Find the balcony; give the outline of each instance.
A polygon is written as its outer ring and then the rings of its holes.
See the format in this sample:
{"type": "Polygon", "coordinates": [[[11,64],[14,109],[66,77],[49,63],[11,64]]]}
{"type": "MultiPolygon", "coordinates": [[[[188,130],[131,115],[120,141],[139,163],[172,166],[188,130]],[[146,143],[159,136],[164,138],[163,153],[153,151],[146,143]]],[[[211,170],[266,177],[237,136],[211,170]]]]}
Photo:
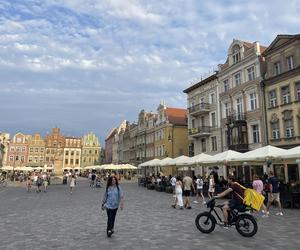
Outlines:
{"type": "Polygon", "coordinates": [[[228,149],[231,150],[232,150],[243,153],[246,152],[248,152],[249,151],[248,144],[237,144],[233,145],[228,145],[228,149]]]}
{"type": "Polygon", "coordinates": [[[228,116],[227,116],[226,120],[226,124],[229,124],[238,122],[242,122],[246,121],[246,114],[244,113],[236,113],[232,114],[228,116]]]}
{"type": "Polygon", "coordinates": [[[211,135],[211,131],[213,127],[209,126],[202,126],[198,127],[189,129],[189,135],[196,138],[198,137],[202,137],[211,135]]]}
{"type": "Polygon", "coordinates": [[[199,103],[201,104],[197,104],[189,108],[188,107],[189,113],[190,115],[194,116],[198,116],[200,114],[208,113],[210,111],[211,105],[208,103],[199,103]]]}

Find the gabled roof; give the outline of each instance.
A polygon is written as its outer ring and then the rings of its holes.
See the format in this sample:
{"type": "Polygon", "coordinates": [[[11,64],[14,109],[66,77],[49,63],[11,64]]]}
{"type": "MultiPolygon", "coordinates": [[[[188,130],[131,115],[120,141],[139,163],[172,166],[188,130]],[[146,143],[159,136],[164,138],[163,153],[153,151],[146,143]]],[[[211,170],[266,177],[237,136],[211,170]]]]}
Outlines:
{"type": "Polygon", "coordinates": [[[116,127],[115,129],[114,127],[109,133],[105,139],[105,141],[109,139],[114,136],[117,131],[116,127]]]}
{"type": "Polygon", "coordinates": [[[214,74],[197,83],[182,91],[185,93],[188,93],[207,83],[209,83],[209,82],[214,80],[217,79],[217,74],[214,74]]]}
{"type": "Polygon", "coordinates": [[[268,55],[272,50],[277,48],[283,46],[290,41],[295,39],[299,39],[300,38],[300,34],[292,35],[280,34],[276,36],[276,37],[269,46],[262,54],[264,56],[268,55]]]}
{"type": "Polygon", "coordinates": [[[168,107],[165,110],[165,114],[168,118],[168,120],[171,124],[176,125],[187,125],[187,109],[176,108],[172,108],[168,107]]]}

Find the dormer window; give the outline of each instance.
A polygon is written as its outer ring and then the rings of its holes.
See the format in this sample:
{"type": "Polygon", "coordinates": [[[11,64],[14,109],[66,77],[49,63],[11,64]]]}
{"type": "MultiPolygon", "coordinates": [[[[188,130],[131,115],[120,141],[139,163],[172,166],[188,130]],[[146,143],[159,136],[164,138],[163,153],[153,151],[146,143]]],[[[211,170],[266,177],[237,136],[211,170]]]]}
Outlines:
{"type": "Polygon", "coordinates": [[[240,49],[239,45],[235,45],[233,48],[233,62],[234,64],[239,62],[241,59],[240,49]]]}

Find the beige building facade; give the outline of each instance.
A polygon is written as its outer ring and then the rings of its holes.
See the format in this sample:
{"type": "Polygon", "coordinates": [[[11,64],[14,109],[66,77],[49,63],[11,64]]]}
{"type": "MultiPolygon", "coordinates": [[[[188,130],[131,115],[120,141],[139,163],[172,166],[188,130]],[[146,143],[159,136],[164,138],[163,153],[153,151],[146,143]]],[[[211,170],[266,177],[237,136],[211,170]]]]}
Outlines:
{"type": "Polygon", "coordinates": [[[223,151],[229,149],[241,152],[246,152],[250,150],[258,148],[264,145],[265,139],[264,131],[263,108],[260,84],[262,79],[261,75],[260,66],[262,60],[261,53],[266,49],[257,42],[250,43],[234,39],[228,49],[228,56],[226,62],[219,66],[218,76],[219,86],[219,99],[220,103],[221,127],[223,146],[223,151]]]}
{"type": "Polygon", "coordinates": [[[63,149],[63,169],[70,169],[76,171],[77,169],[77,171],[81,170],[81,163],[82,143],[82,139],[77,137],[65,137],[65,146],[63,149]]]}
{"type": "Polygon", "coordinates": [[[101,163],[102,162],[101,157],[101,151],[102,149],[98,138],[94,133],[90,132],[83,136],[82,141],[82,145],[81,164],[81,168],[83,168],[87,166],[97,165],[101,163]]]}
{"type": "Polygon", "coordinates": [[[196,155],[201,153],[205,153],[213,155],[222,151],[222,139],[220,125],[219,95],[218,90],[218,81],[217,76],[218,75],[214,74],[184,90],[187,95],[188,111],[188,121],[190,148],[190,156],[196,155]]]}
{"type": "Polygon", "coordinates": [[[35,167],[44,167],[45,163],[45,141],[40,134],[36,133],[37,134],[34,134],[29,142],[28,162],[28,166],[35,167]]]}
{"type": "Polygon", "coordinates": [[[263,83],[266,109],[266,123],[268,138],[268,142],[272,145],[288,149],[289,148],[300,145],[300,35],[278,35],[276,38],[263,54],[265,57],[265,67],[263,67],[265,71],[265,79],[263,83]]]}

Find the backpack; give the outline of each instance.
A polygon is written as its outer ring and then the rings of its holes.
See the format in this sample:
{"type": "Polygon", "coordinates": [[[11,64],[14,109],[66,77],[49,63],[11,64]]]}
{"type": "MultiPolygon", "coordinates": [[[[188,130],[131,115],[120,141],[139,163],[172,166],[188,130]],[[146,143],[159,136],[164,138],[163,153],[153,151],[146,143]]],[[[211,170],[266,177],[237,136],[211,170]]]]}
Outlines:
{"type": "Polygon", "coordinates": [[[265,198],[264,196],[253,189],[249,188],[246,188],[240,184],[236,182],[234,183],[238,185],[244,190],[244,198],[243,198],[238,194],[236,193],[243,201],[244,204],[249,207],[257,211],[259,211],[263,203],[265,198]]]}

